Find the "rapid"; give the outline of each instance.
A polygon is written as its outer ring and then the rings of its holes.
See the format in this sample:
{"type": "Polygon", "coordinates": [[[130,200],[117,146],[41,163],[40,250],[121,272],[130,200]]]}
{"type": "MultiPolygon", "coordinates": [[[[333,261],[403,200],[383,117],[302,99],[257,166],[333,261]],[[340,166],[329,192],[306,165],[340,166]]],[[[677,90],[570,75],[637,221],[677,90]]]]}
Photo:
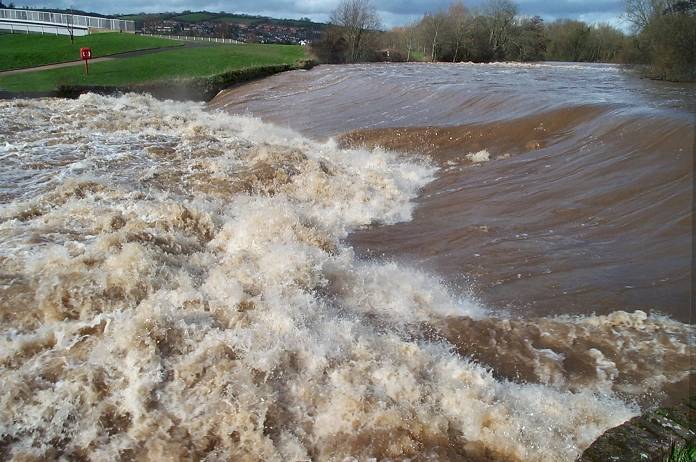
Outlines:
{"type": "Polygon", "coordinates": [[[429,65],[320,66],[312,71],[287,73],[227,91],[209,104],[165,102],[134,93],[116,97],[85,95],[76,100],[47,99],[0,101],[0,458],[19,460],[387,460],[572,461],[599,435],[653,405],[684,396],[691,376],[695,332],[689,318],[693,163],[693,87],[657,86],[603,66],[429,65]]]}

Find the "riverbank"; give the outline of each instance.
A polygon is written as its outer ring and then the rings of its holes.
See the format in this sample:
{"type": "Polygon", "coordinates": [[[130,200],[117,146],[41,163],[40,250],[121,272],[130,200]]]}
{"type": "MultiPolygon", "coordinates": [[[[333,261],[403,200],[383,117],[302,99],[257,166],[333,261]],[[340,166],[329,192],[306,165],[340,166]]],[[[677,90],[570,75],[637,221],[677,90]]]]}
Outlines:
{"type": "Polygon", "coordinates": [[[306,58],[304,47],[288,45],[262,45],[258,44],[226,45],[213,44],[209,46],[189,46],[148,54],[140,54],[90,64],[89,75],[85,75],[81,66],[62,67],[0,76],[0,98],[53,96],[70,97],[90,91],[105,94],[109,94],[127,91],[149,92],[158,97],[204,101],[210,99],[220,90],[230,85],[288,70],[311,67],[313,63],[306,58]]]}
{"type": "Polygon", "coordinates": [[[621,425],[607,431],[587,448],[578,462],[601,462],[614,460],[631,461],[662,462],[666,460],[673,462],[692,459],[684,459],[668,458],[672,452],[678,452],[679,448],[696,448],[696,394],[689,401],[671,408],[662,408],[645,413],[628,421],[621,425]]]}
{"type": "Polygon", "coordinates": [[[0,99],[53,97],[70,98],[76,98],[83,94],[90,93],[105,95],[111,95],[134,92],[139,93],[147,93],[159,99],[168,99],[180,101],[192,101],[205,102],[210,100],[221,91],[235,85],[248,82],[284,72],[302,69],[307,70],[312,68],[316,63],[311,60],[301,60],[291,64],[285,64],[262,66],[232,70],[209,76],[184,79],[168,80],[121,86],[62,85],[55,90],[38,92],[8,92],[0,90],[0,99]]]}

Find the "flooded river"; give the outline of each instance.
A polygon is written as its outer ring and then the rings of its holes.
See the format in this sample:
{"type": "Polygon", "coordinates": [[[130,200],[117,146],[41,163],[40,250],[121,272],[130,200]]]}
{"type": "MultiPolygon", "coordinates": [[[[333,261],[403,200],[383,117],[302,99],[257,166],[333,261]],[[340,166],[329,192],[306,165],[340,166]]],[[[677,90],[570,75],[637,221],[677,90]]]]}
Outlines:
{"type": "Polygon", "coordinates": [[[643,81],[612,66],[592,65],[408,65],[320,66],[310,71],[286,73],[224,92],[209,104],[160,102],[145,95],[0,101],[0,402],[0,458],[21,460],[376,460],[573,461],[597,436],[645,409],[686,395],[695,347],[690,315],[694,87],[643,81]]]}

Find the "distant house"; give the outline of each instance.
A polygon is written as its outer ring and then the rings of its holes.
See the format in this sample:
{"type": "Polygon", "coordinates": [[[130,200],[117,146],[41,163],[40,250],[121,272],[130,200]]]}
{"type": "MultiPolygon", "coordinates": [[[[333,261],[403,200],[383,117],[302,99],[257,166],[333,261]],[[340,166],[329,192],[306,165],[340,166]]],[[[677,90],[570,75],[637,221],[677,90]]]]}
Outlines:
{"type": "Polygon", "coordinates": [[[141,29],[144,33],[168,35],[183,35],[199,37],[218,37],[229,38],[244,42],[295,44],[306,46],[321,36],[322,25],[311,23],[302,26],[290,25],[282,21],[265,18],[257,18],[250,22],[240,19],[240,23],[234,18],[223,18],[222,12],[218,15],[211,13],[211,17],[198,21],[179,21],[176,17],[164,19],[161,15],[150,15],[143,20],[141,29]],[[214,16],[220,16],[217,20],[214,16]]]}

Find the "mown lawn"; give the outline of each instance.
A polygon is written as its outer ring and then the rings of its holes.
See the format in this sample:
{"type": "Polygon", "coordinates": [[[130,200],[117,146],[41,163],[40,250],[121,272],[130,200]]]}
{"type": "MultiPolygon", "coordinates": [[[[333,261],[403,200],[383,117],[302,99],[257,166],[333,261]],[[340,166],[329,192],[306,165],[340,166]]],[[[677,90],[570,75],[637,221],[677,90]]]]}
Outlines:
{"type": "Polygon", "coordinates": [[[82,66],[77,66],[4,76],[0,76],[0,89],[11,91],[51,91],[62,85],[126,86],[132,84],[182,78],[208,76],[232,70],[278,64],[293,64],[305,56],[303,47],[290,45],[275,45],[245,44],[243,45],[215,45],[207,47],[176,49],[136,57],[119,59],[90,65],[90,75],[84,76],[82,66]]]}
{"type": "Polygon", "coordinates": [[[48,64],[79,60],[79,51],[81,47],[90,47],[94,58],[123,52],[134,51],[151,48],[178,46],[182,42],[152,37],[148,37],[127,33],[102,33],[81,37],[75,37],[73,44],[68,36],[63,36],[31,34],[0,34],[0,70],[5,70],[38,66],[48,64]]]}

